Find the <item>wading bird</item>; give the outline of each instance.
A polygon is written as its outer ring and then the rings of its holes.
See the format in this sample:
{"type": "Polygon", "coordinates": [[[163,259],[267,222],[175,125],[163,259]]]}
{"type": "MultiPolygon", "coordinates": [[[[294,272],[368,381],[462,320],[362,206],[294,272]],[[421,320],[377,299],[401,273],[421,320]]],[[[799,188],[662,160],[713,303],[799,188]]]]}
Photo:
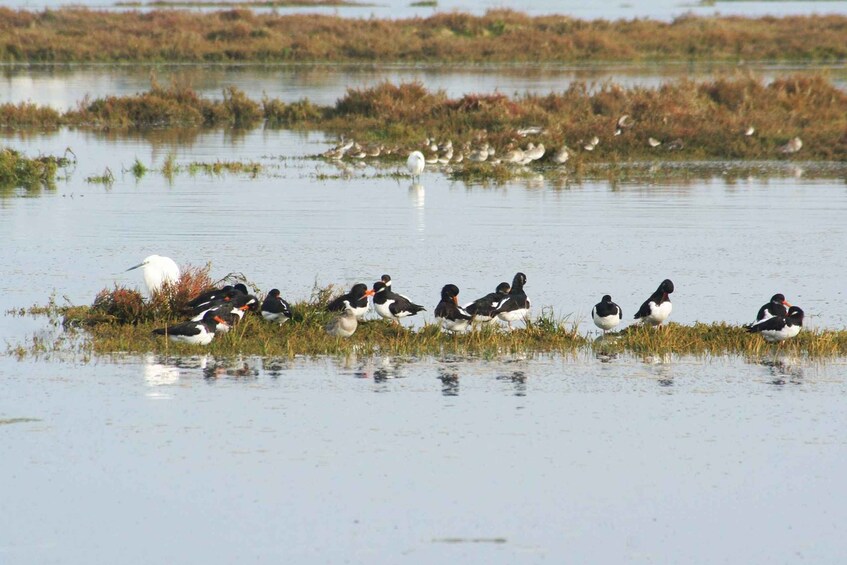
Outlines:
{"type": "Polygon", "coordinates": [[[126,270],[127,272],[138,268],[142,268],[142,273],[149,295],[159,292],[166,283],[173,284],[177,283],[180,277],[180,271],[178,265],[170,258],[153,254],[147,257],[140,263],[126,270]]]}
{"type": "Polygon", "coordinates": [[[674,291],[674,285],[670,279],[665,279],[659,286],[657,290],[643,303],[633,318],[639,319],[644,323],[659,327],[670,316],[672,309],[672,305],[668,295],[674,291]]]}
{"type": "Polygon", "coordinates": [[[617,304],[613,302],[610,295],[604,295],[599,303],[596,304],[592,310],[592,317],[596,326],[602,330],[604,334],[608,331],[614,328],[621,322],[622,316],[622,310],[617,304]]]}

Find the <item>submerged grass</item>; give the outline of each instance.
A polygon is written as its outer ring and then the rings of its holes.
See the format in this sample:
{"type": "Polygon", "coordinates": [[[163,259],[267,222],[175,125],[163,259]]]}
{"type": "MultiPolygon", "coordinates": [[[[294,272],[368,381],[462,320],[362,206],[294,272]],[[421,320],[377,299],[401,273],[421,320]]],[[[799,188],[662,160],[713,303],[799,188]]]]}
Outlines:
{"type": "Polygon", "coordinates": [[[469,63],[516,62],[703,61],[841,61],[847,58],[847,17],[835,15],[824,15],[750,18],[681,16],[669,22],[646,19],[620,20],[581,20],[562,15],[531,16],[510,10],[491,10],[480,16],[454,12],[402,19],[364,19],[312,14],[281,15],[237,9],[200,13],[188,10],[114,11],[71,7],[33,11],[0,8],[0,62],[165,62],[442,62],[469,63]]]}

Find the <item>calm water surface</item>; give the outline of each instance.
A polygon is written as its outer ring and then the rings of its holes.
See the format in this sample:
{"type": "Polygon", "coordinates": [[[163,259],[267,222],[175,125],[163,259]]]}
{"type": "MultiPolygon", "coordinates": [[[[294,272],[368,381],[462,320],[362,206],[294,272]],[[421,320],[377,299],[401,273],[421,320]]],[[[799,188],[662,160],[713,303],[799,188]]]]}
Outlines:
{"type": "MultiPolygon", "coordinates": [[[[815,364],[792,358],[765,365],[741,358],[596,359],[582,352],[573,357],[527,356],[488,361],[455,359],[168,359],[163,357],[23,360],[0,354],[0,563],[303,562],[634,562],[735,563],[838,562],[844,551],[846,360],[815,364]]],[[[0,311],[55,299],[85,305],[104,286],[141,284],[140,274],[123,270],[153,252],[199,266],[211,260],[213,276],[241,271],[264,290],[278,286],[289,299],[307,298],[314,283],[348,285],[390,272],[398,289],[431,309],[411,325],[430,320],[442,284],[455,282],[469,301],[523,270],[536,315],[546,308],[583,324],[602,293],[611,293],[628,318],[663,277],[675,280],[673,320],[746,322],[773,292],[783,292],[808,313],[808,326],[842,328],[847,324],[843,283],[847,189],[844,180],[809,177],[802,162],[780,168],[795,175],[778,178],[714,174],[671,181],[661,171],[630,182],[554,182],[542,174],[499,186],[467,186],[428,169],[418,185],[368,165],[345,172],[309,158],[332,143],[322,135],[266,130],[246,132],[159,132],[129,136],[63,130],[55,134],[3,134],[1,142],[33,155],[73,150],[79,161],[51,191],[0,193],[0,311]],[[258,177],[178,173],[171,182],[154,170],[138,180],[126,171],[136,159],[155,169],[173,152],[177,161],[256,160],[267,167],[258,177]],[[110,188],[85,181],[109,167],[117,177],[110,188]]],[[[46,321],[0,315],[1,347],[24,343],[44,331],[46,321]]]]}
{"type": "Polygon", "coordinates": [[[3,395],[0,405],[0,474],[4,512],[0,514],[0,553],[4,563],[290,562],[419,563],[458,561],[481,563],[556,562],[715,563],[838,562],[847,548],[843,533],[845,486],[845,363],[816,366],[792,361],[770,368],[731,358],[714,360],[668,359],[651,365],[623,358],[609,362],[553,357],[483,362],[449,360],[241,361],[218,365],[212,360],[150,358],[109,363],[20,362],[0,358],[3,395]]]}
{"type": "MultiPolygon", "coordinates": [[[[562,14],[585,19],[622,19],[647,17],[668,20],[685,14],[708,15],[720,14],[725,15],[760,16],[802,15],[811,13],[828,14],[847,14],[847,1],[808,1],[804,0],[772,1],[719,1],[709,5],[703,5],[695,0],[650,0],[639,2],[621,1],[608,3],[582,2],[575,0],[528,0],[518,3],[499,0],[486,0],[474,2],[467,0],[439,0],[436,8],[411,6],[413,0],[362,0],[362,3],[372,3],[376,6],[315,8],[311,7],[280,8],[273,10],[278,13],[316,13],[354,17],[402,18],[419,16],[426,17],[437,11],[457,11],[481,14],[490,9],[514,9],[533,15],[562,14]]],[[[34,9],[67,5],[81,5],[93,8],[124,9],[107,0],[7,0],[6,6],[34,9]]]]}
{"type": "Polygon", "coordinates": [[[64,110],[75,107],[87,97],[93,99],[113,95],[130,95],[149,90],[152,76],[165,86],[173,82],[190,86],[205,97],[221,99],[224,86],[235,85],[257,101],[266,96],[290,102],[305,98],[322,105],[331,105],[350,88],[370,88],[386,80],[394,83],[419,81],[432,91],[443,90],[451,97],[459,97],[470,92],[515,95],[530,93],[542,95],[565,90],[574,82],[586,82],[594,89],[609,81],[626,86],[656,87],[666,82],[680,79],[709,80],[718,75],[731,76],[749,74],[767,81],[786,75],[823,73],[839,88],[847,88],[847,68],[843,65],[746,65],[742,67],[722,64],[641,64],[635,65],[544,66],[512,68],[508,66],[356,66],[334,65],[264,67],[260,66],[144,65],[123,66],[89,65],[62,67],[40,67],[0,66],[0,102],[17,103],[27,101],[64,110]]]}

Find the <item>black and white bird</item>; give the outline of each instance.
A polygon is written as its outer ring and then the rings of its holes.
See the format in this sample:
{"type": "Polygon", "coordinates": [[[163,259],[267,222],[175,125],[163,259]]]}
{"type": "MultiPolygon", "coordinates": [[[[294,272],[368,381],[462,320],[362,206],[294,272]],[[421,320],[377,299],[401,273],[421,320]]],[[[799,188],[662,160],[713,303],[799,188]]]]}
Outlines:
{"type": "Polygon", "coordinates": [[[207,313],[212,312],[219,317],[223,319],[224,324],[218,323],[217,332],[227,332],[231,326],[240,321],[248,310],[253,311],[258,310],[260,303],[256,297],[248,294],[244,294],[236,291],[232,297],[228,296],[219,301],[213,301],[206,310],[192,317],[190,321],[199,321],[203,319],[207,313]]]}
{"type": "Polygon", "coordinates": [[[325,325],[325,331],[332,336],[348,338],[354,334],[358,326],[358,318],[354,307],[347,300],[343,300],[343,310],[341,314],[325,325]]]}
{"type": "Polygon", "coordinates": [[[672,305],[668,295],[674,292],[673,282],[669,279],[665,279],[659,286],[655,292],[644,302],[634,316],[635,319],[639,319],[644,323],[659,327],[670,316],[672,309],[672,305]]]}
{"type": "Polygon", "coordinates": [[[373,284],[373,301],[376,312],[382,317],[386,319],[392,320],[399,324],[399,319],[417,314],[418,312],[426,310],[424,307],[413,303],[406,297],[393,292],[384,282],[380,280],[373,284]]]}
{"type": "Polygon", "coordinates": [[[622,310],[617,304],[613,302],[610,295],[604,295],[599,303],[596,304],[592,310],[592,317],[596,326],[605,332],[615,328],[621,322],[622,316],[622,310]]]}
{"type": "Polygon", "coordinates": [[[773,343],[778,343],[794,337],[798,335],[802,327],[804,313],[802,309],[796,306],[791,306],[788,310],[786,316],[776,315],[746,327],[747,331],[753,333],[761,333],[766,342],[773,343]]]}
{"type": "Polygon", "coordinates": [[[434,313],[436,319],[440,321],[442,327],[449,331],[458,332],[465,331],[468,327],[472,317],[464,308],[458,305],[459,288],[453,284],[447,284],[442,288],[440,301],[436,307],[434,313]]]}
{"type": "Polygon", "coordinates": [[[326,310],[332,312],[342,312],[346,309],[345,302],[349,304],[353,310],[358,319],[362,319],[367,313],[369,309],[368,298],[374,294],[373,290],[368,289],[366,285],[362,283],[357,283],[352,286],[349,292],[334,299],[327,304],[326,310]]]}
{"type": "Polygon", "coordinates": [[[192,309],[200,309],[200,311],[208,309],[208,305],[215,301],[221,300],[226,296],[232,297],[237,293],[248,294],[247,286],[242,283],[234,285],[226,285],[219,289],[212,289],[202,293],[187,303],[185,308],[192,309]]]}
{"type": "Polygon", "coordinates": [[[510,329],[512,329],[512,322],[525,319],[529,312],[531,306],[531,302],[524,291],[524,286],[527,280],[525,274],[518,272],[514,277],[508,294],[501,301],[496,308],[495,312],[500,319],[506,321],[510,329]]]}
{"type": "Polygon", "coordinates": [[[292,315],[290,305],[281,297],[281,293],[279,289],[272,289],[268,294],[264,300],[261,307],[261,315],[266,321],[277,322],[280,326],[290,319],[292,315]]]}
{"type": "Polygon", "coordinates": [[[497,317],[496,311],[501,302],[508,296],[511,286],[506,282],[502,282],[496,286],[495,291],[484,296],[465,306],[465,310],[472,316],[474,322],[489,323],[493,322],[497,317]]]}
{"type": "Polygon", "coordinates": [[[772,296],[771,300],[760,308],[757,314],[755,324],[775,316],[787,316],[787,308],[791,307],[791,304],[787,302],[784,295],[780,293],[778,293],[772,296]]]}
{"type": "Polygon", "coordinates": [[[208,345],[212,340],[216,331],[216,326],[227,323],[219,316],[212,311],[208,311],[200,321],[190,321],[164,328],[155,329],[152,333],[156,335],[166,335],[171,341],[199,345],[208,345]]]}

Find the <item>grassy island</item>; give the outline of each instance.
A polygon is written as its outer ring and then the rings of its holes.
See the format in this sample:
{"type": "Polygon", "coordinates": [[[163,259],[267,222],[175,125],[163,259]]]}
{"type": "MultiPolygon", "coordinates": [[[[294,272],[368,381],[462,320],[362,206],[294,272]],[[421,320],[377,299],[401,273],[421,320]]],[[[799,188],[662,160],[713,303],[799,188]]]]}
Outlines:
{"type": "Polygon", "coordinates": [[[740,17],[679,17],[669,22],[646,19],[620,20],[581,20],[561,15],[532,17],[510,10],[494,10],[480,16],[452,12],[405,19],[363,19],[311,14],[280,15],[240,9],[206,12],[167,9],[148,11],[99,11],[71,7],[33,11],[0,8],[0,61],[37,63],[104,62],[249,62],[276,63],[339,62],[529,63],[684,61],[739,62],[762,61],[838,62],[847,59],[847,20],[844,16],[740,17]]]}

